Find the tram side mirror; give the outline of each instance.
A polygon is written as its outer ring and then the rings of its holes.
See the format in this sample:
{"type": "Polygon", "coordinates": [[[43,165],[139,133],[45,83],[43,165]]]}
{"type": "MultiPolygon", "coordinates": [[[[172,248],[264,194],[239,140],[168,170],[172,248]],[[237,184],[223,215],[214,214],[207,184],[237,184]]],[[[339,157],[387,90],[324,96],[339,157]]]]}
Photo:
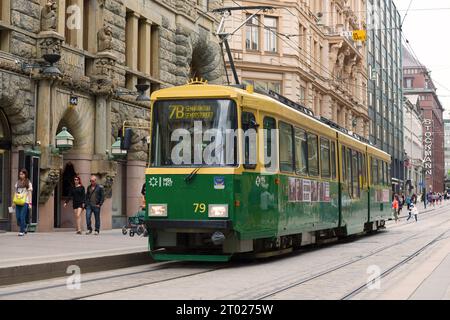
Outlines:
{"type": "Polygon", "coordinates": [[[132,141],[132,129],[127,127],[123,133],[122,132],[123,136],[121,140],[121,149],[124,150],[129,150],[131,149],[132,141]]]}
{"type": "Polygon", "coordinates": [[[255,120],[251,119],[249,125],[250,128],[253,129],[258,129],[259,125],[260,126],[255,120]]]}

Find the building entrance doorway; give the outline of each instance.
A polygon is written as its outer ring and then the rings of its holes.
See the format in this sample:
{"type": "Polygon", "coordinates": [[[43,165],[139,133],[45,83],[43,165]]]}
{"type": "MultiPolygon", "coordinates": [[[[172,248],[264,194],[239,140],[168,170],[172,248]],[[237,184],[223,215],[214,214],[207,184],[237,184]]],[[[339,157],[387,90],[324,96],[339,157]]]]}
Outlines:
{"type": "Polygon", "coordinates": [[[11,205],[11,200],[9,188],[11,181],[11,170],[10,165],[11,143],[9,126],[4,114],[0,109],[0,230],[10,230],[10,216],[7,208],[11,205]]]}
{"type": "Polygon", "coordinates": [[[55,188],[54,199],[54,228],[62,228],[62,203],[66,200],[70,200],[70,193],[74,185],[74,178],[76,175],[75,166],[70,162],[68,162],[65,167],[61,176],[60,180],[55,188]]]}

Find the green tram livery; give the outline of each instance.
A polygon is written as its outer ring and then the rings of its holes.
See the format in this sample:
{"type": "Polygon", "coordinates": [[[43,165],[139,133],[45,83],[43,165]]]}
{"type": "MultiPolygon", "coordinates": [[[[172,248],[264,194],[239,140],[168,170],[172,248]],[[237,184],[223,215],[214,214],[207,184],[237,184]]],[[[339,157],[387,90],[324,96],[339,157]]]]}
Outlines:
{"type": "Polygon", "coordinates": [[[369,144],[366,140],[324,119],[316,119],[311,111],[273,92],[256,94],[251,86],[241,87],[210,85],[203,83],[192,83],[187,85],[159,90],[152,94],[151,162],[146,171],[146,225],[149,232],[149,247],[154,260],[228,261],[233,255],[244,254],[263,256],[285,253],[299,247],[328,239],[378,230],[392,214],[390,204],[390,156],[369,144]]]}

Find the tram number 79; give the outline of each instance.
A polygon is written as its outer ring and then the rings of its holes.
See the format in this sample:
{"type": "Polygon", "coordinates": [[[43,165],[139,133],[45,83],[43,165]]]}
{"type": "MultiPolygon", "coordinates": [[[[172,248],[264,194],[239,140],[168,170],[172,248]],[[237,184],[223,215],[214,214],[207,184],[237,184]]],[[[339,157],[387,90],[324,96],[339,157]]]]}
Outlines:
{"type": "Polygon", "coordinates": [[[193,203],[194,208],[194,212],[197,213],[205,213],[206,211],[206,204],[204,203],[193,203]]]}

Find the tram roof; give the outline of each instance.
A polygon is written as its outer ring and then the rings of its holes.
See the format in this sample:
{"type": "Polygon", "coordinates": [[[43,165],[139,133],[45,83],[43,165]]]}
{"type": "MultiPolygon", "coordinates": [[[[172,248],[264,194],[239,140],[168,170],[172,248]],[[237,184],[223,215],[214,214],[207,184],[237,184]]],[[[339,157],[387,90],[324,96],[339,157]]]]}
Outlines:
{"type": "Polygon", "coordinates": [[[317,131],[316,125],[326,130],[327,136],[338,134],[339,139],[353,146],[357,145],[357,148],[374,155],[385,161],[390,162],[390,155],[367,143],[359,140],[348,134],[346,134],[310,115],[301,112],[284,104],[270,96],[256,92],[252,93],[244,89],[233,86],[218,85],[202,83],[189,83],[185,85],[166,88],[153,92],[151,96],[152,101],[163,99],[204,98],[229,98],[233,99],[241,97],[246,101],[250,101],[253,99],[264,100],[272,105],[259,105],[259,109],[289,119],[294,115],[298,115],[307,121],[304,123],[310,129],[317,131]]]}

